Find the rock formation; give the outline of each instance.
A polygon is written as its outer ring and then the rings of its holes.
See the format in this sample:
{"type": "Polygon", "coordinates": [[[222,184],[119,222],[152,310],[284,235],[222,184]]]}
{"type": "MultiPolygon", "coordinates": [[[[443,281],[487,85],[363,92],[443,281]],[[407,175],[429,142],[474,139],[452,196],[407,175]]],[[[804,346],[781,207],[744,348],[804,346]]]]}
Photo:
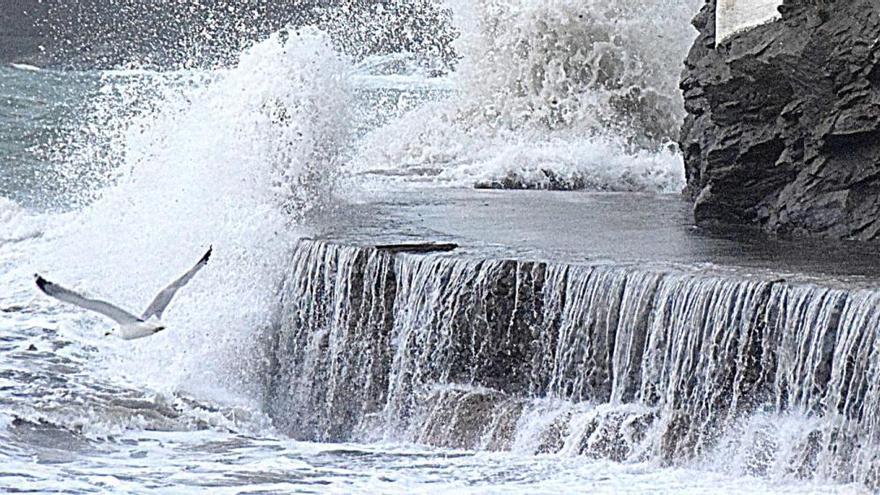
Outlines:
{"type": "Polygon", "coordinates": [[[705,225],[747,225],[785,236],[813,236],[867,240],[880,239],[880,44],[880,5],[874,0],[835,2],[828,0],[786,0],[779,8],[781,19],[732,36],[715,46],[715,0],[709,0],[693,22],[700,33],[688,57],[681,85],[688,115],[679,141],[685,157],[688,193],[695,201],[694,213],[697,223],[705,225]]]}

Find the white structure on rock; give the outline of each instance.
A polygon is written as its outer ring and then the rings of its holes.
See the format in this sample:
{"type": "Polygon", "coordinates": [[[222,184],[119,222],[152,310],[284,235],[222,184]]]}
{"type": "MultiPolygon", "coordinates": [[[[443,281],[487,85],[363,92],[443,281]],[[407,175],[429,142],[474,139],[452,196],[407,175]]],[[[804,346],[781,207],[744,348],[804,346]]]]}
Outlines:
{"type": "Polygon", "coordinates": [[[716,44],[720,43],[725,39],[737,32],[778,19],[780,15],[777,8],[782,4],[782,0],[717,0],[716,15],[716,44]]]}

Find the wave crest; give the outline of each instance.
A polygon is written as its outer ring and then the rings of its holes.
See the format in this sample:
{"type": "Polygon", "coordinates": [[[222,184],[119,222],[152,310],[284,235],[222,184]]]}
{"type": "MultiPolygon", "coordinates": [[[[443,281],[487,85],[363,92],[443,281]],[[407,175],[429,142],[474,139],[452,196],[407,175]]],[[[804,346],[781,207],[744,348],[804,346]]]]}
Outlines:
{"type": "Polygon", "coordinates": [[[613,2],[562,0],[482,0],[475,2],[452,2],[462,34],[457,49],[464,57],[455,76],[459,89],[440,102],[429,104],[365,138],[356,163],[361,173],[387,167],[404,176],[431,177],[458,185],[508,184],[512,187],[671,192],[680,189],[684,182],[680,156],[669,151],[683,113],[678,87],[678,66],[696,32],[685,27],[692,12],[688,4],[672,7],[655,0],[629,0],[613,2]]]}
{"type": "MultiPolygon", "coordinates": [[[[283,275],[292,242],[299,234],[298,220],[323,204],[337,176],[341,152],[349,136],[348,60],[334,51],[327,37],[317,30],[301,29],[298,33],[280,32],[244,52],[235,67],[213,71],[155,75],[110,76],[79,141],[82,150],[64,164],[75,170],[90,166],[108,168],[95,199],[63,220],[39,255],[41,265],[59,280],[76,280],[91,293],[112,295],[113,300],[136,308],[145,306],[155,292],[183,270],[211,243],[216,250],[210,265],[175,300],[166,316],[169,332],[105,357],[106,365],[157,390],[171,393],[185,390],[223,402],[241,402],[260,393],[261,366],[260,329],[268,326],[278,302],[275,290],[283,275]]],[[[84,334],[70,337],[77,340],[93,339],[99,334],[91,323],[84,334]]]]}

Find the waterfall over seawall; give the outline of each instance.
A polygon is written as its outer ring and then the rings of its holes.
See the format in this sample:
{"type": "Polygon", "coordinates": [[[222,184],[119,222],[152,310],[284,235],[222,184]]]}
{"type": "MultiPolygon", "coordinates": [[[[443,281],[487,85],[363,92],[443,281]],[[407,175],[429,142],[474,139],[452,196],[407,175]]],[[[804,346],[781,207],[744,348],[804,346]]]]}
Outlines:
{"type": "Polygon", "coordinates": [[[307,240],[297,246],[282,292],[283,301],[273,334],[268,409],[278,426],[295,438],[325,441],[403,440],[457,448],[582,455],[623,461],[698,462],[723,459],[728,469],[764,476],[829,479],[877,484],[880,398],[876,336],[880,323],[880,292],[739,275],[703,273],[620,264],[580,265],[443,255],[392,254],[378,249],[307,240]]]}

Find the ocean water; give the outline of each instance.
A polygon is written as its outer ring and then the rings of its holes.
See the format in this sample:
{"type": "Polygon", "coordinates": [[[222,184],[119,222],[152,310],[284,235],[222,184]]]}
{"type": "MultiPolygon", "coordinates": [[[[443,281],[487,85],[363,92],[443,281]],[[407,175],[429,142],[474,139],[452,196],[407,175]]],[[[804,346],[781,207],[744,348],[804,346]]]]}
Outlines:
{"type": "Polygon", "coordinates": [[[354,60],[336,50],[328,36],[315,28],[279,32],[245,50],[233,66],[211,69],[68,71],[14,65],[0,67],[0,492],[40,493],[853,493],[859,486],[752,475],[727,468],[723,462],[671,465],[651,458],[622,464],[578,455],[454,450],[407,442],[313,443],[289,439],[267,412],[271,362],[266,350],[295,243],[314,228],[309,221],[345,202],[390,190],[507,185],[664,194],[682,187],[681,159],[670,145],[682,112],[676,88],[679,64],[693,35],[687,23],[698,2],[684,2],[675,9],[656,1],[585,2],[485,1],[451,4],[461,36],[458,48],[463,57],[457,70],[445,73],[405,54],[354,60]],[[189,266],[210,244],[216,250],[210,264],[176,299],[166,315],[169,330],[149,339],[127,342],[104,339],[109,322],[39,295],[32,282],[35,273],[138,310],[162,286],[189,266]]]}

